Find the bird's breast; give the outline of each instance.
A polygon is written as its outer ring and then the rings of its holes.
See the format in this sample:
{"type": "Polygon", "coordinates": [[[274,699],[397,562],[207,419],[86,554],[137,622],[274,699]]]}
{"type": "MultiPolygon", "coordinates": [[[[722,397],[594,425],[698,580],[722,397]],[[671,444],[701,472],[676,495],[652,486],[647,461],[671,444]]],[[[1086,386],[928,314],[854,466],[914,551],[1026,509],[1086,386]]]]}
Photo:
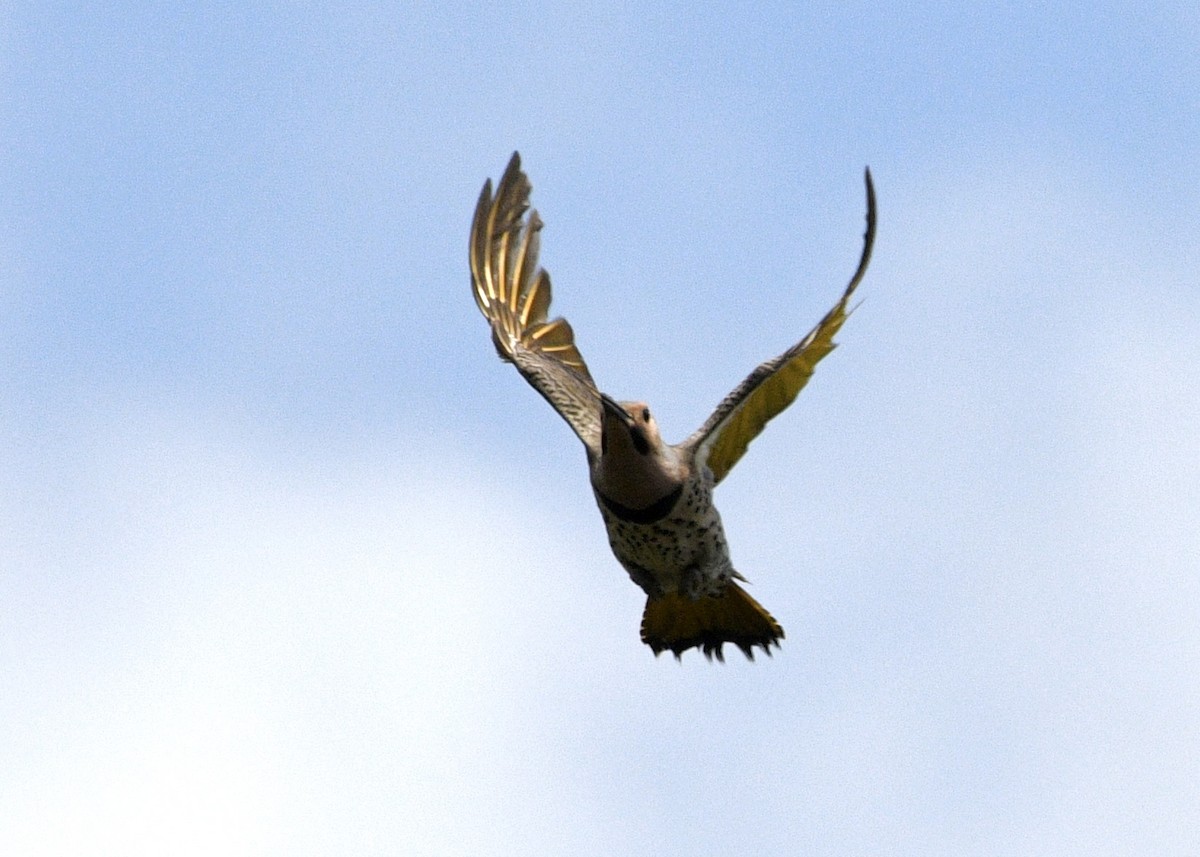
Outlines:
{"type": "Polygon", "coordinates": [[[725,573],[729,566],[728,550],[719,514],[712,502],[711,485],[700,479],[690,479],[684,483],[670,511],[656,519],[643,522],[613,510],[597,490],[596,497],[607,531],[610,545],[616,557],[642,587],[665,592],[678,591],[685,573],[707,575],[725,573]]]}

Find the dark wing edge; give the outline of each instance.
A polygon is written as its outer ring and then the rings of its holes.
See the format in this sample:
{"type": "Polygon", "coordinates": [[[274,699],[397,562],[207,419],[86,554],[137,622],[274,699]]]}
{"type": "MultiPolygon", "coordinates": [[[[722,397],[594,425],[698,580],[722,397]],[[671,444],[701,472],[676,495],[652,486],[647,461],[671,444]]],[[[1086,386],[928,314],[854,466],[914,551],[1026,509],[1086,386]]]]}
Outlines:
{"type": "Polygon", "coordinates": [[[478,201],[471,228],[469,254],[474,297],[479,308],[491,326],[493,342],[501,358],[514,364],[525,378],[551,404],[590,449],[599,443],[599,394],[575,342],[571,326],[564,318],[547,319],[551,300],[550,274],[538,267],[539,234],[543,224],[536,211],[529,211],[530,183],[520,166],[519,153],[514,152],[493,196],[491,179],[485,182],[478,201]]]}
{"type": "Polygon", "coordinates": [[[808,335],[781,355],[760,365],[724,399],[700,429],[685,441],[684,447],[694,451],[696,466],[709,468],[716,482],[720,482],[744,454],[750,443],[763,429],[767,423],[790,405],[811,377],[818,362],[836,347],[833,339],[849,315],[848,302],[864,276],[871,258],[876,230],[876,203],[870,168],[865,170],[867,208],[863,248],[858,265],[841,298],[808,335]]]}

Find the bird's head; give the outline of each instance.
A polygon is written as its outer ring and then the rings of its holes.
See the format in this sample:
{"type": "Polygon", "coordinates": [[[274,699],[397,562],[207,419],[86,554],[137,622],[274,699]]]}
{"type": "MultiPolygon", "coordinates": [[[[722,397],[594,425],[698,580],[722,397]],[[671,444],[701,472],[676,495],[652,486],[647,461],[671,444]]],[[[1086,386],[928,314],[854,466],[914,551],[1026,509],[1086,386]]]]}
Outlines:
{"type": "Polygon", "coordinates": [[[639,456],[647,456],[659,452],[663,446],[657,425],[648,407],[643,402],[618,402],[606,395],[601,394],[601,454],[608,455],[611,451],[617,454],[627,454],[631,451],[639,456]]]}

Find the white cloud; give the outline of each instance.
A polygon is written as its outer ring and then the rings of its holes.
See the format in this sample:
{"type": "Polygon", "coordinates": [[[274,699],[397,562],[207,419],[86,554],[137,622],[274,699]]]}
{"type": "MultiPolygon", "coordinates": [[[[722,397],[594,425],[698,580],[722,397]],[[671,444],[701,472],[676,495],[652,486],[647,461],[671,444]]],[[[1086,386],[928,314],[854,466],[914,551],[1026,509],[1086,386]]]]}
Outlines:
{"type": "Polygon", "coordinates": [[[594,639],[566,637],[572,618],[550,612],[569,603],[564,584],[582,576],[552,538],[530,540],[538,520],[518,492],[500,490],[422,440],[355,461],[291,462],[255,454],[195,422],[124,413],[73,439],[99,459],[73,476],[61,468],[63,496],[25,520],[44,528],[29,551],[12,535],[3,548],[11,565],[4,669],[9,689],[5,730],[16,742],[0,784],[8,808],[0,837],[9,853],[209,853],[318,852],[349,841],[360,848],[406,840],[427,854],[456,841],[473,851],[492,839],[515,795],[537,792],[538,751],[513,744],[513,725],[528,694],[545,692],[547,651],[561,644],[595,649],[594,639]]]}
{"type": "Polygon", "coordinates": [[[1196,785],[1197,538],[1195,297],[1183,290],[1191,262],[1123,245],[1120,217],[1089,235],[1083,214],[1116,206],[1028,164],[1003,176],[943,176],[923,187],[893,188],[892,220],[858,312],[802,401],[758,442],[720,494],[737,560],[789,633],[783,653],[757,664],[655,661],[636,639],[640,597],[608,554],[574,443],[565,429],[550,442],[488,435],[457,448],[441,436],[407,434],[359,447],[255,427],[204,406],[176,412],[95,396],[49,403],[37,421],[6,408],[0,543],[0,669],[3,679],[0,850],[10,853],[323,853],[336,852],[662,854],[731,850],[938,854],[1117,853],[1184,853],[1199,826],[1196,785]]]}

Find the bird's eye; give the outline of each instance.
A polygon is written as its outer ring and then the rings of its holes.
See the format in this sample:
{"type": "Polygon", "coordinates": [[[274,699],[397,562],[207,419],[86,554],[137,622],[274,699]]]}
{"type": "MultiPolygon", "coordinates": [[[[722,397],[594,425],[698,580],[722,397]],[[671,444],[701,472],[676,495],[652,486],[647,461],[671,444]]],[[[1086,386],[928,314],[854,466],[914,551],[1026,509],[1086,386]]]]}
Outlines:
{"type": "Polygon", "coordinates": [[[642,412],[642,418],[644,422],[649,422],[650,418],[650,412],[648,408],[644,408],[642,412]]]}

